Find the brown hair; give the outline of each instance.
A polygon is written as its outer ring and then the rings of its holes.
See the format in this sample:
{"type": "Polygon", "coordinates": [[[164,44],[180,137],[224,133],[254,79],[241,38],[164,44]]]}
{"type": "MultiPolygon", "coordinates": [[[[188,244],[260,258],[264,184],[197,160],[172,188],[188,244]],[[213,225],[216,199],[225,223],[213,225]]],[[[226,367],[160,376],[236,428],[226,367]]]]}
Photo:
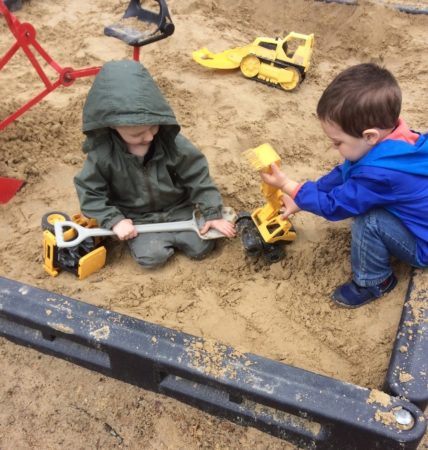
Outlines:
{"type": "Polygon", "coordinates": [[[397,124],[401,108],[401,90],[394,76],[386,69],[375,64],[367,63],[350,67],[339,74],[324,91],[318,103],[317,114],[320,120],[333,122],[340,126],[345,133],[355,137],[361,137],[364,130],[371,128],[389,129],[394,128],[397,124]]]}

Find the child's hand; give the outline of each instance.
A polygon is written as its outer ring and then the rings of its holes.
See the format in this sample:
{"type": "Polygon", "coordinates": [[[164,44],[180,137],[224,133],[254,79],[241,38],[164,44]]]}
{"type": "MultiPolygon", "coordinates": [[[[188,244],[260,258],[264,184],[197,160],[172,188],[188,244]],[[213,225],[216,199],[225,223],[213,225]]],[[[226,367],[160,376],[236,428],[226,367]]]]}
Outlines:
{"type": "Polygon", "coordinates": [[[112,230],[117,236],[120,240],[128,240],[134,238],[138,235],[138,233],[131,219],[123,219],[115,225],[113,226],[112,230]]]}
{"type": "Polygon", "coordinates": [[[290,195],[292,194],[299,184],[289,178],[286,174],[282,172],[276,164],[272,164],[270,167],[272,172],[268,173],[264,172],[260,172],[260,176],[264,182],[272,186],[276,187],[280,189],[284,192],[290,195]]]}
{"type": "Polygon", "coordinates": [[[281,218],[286,219],[291,215],[301,210],[290,196],[287,195],[283,195],[282,198],[283,208],[281,208],[281,218]]]}
{"type": "Polygon", "coordinates": [[[231,238],[236,236],[235,225],[230,222],[224,219],[219,219],[215,220],[210,220],[206,222],[200,231],[201,234],[205,234],[211,228],[213,228],[217,230],[223,234],[227,237],[231,238]]]}
{"type": "Polygon", "coordinates": [[[271,168],[270,172],[260,172],[260,175],[263,181],[268,184],[277,188],[282,189],[282,187],[288,179],[288,177],[281,171],[277,165],[278,164],[273,164],[269,167],[271,168]]]}

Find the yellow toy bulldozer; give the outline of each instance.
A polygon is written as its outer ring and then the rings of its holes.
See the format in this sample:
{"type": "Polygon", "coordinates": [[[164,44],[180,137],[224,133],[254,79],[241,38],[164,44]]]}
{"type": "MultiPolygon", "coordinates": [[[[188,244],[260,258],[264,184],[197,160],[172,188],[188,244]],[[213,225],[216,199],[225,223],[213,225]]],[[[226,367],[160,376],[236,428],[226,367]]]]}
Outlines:
{"type": "MultiPolygon", "coordinates": [[[[96,238],[90,237],[77,245],[69,248],[58,248],[56,240],[54,228],[55,221],[67,221],[71,220],[82,227],[93,228],[97,227],[96,219],[89,219],[80,214],[73,215],[71,219],[68,215],[62,212],[53,211],[45,214],[42,218],[43,242],[43,253],[44,259],[43,266],[46,272],[52,276],[57,276],[61,270],[65,270],[74,273],[79,279],[83,279],[98,270],[104,267],[106,259],[106,248],[102,246],[100,238],[96,238]]],[[[64,234],[64,240],[68,241],[74,239],[76,235],[76,231],[70,227],[64,234]]]]}
{"type": "Polygon", "coordinates": [[[314,34],[306,35],[292,32],[282,39],[276,38],[257,37],[250,45],[230,49],[220,53],[212,53],[206,47],[192,53],[193,59],[203,66],[216,69],[234,69],[239,67],[244,76],[288,91],[295,89],[303,80],[309,67],[314,43],[314,34]]]}

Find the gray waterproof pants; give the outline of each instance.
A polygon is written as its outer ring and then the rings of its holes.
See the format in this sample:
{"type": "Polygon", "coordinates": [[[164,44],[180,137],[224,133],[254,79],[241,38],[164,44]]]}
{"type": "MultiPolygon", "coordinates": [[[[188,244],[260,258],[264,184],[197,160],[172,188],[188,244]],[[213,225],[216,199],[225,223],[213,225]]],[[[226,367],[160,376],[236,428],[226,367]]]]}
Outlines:
{"type": "Polygon", "coordinates": [[[174,253],[174,249],[182,250],[188,257],[195,259],[202,259],[215,248],[215,240],[202,240],[194,231],[182,231],[180,232],[148,233],[141,233],[135,238],[127,241],[133,256],[140,265],[146,268],[153,268],[164,264],[174,253]]]}

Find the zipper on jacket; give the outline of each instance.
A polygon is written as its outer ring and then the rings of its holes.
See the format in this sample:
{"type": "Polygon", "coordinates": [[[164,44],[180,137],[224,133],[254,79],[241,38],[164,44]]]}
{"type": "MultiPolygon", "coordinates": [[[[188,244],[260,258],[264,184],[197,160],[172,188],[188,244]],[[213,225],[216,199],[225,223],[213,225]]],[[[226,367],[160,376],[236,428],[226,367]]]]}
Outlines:
{"type": "MultiPolygon", "coordinates": [[[[143,177],[145,186],[148,193],[149,199],[149,203],[150,209],[154,212],[156,211],[155,206],[155,200],[153,190],[149,180],[149,171],[147,165],[143,165],[141,169],[143,173],[143,177]]],[[[149,161],[147,164],[151,163],[149,161]]]]}

